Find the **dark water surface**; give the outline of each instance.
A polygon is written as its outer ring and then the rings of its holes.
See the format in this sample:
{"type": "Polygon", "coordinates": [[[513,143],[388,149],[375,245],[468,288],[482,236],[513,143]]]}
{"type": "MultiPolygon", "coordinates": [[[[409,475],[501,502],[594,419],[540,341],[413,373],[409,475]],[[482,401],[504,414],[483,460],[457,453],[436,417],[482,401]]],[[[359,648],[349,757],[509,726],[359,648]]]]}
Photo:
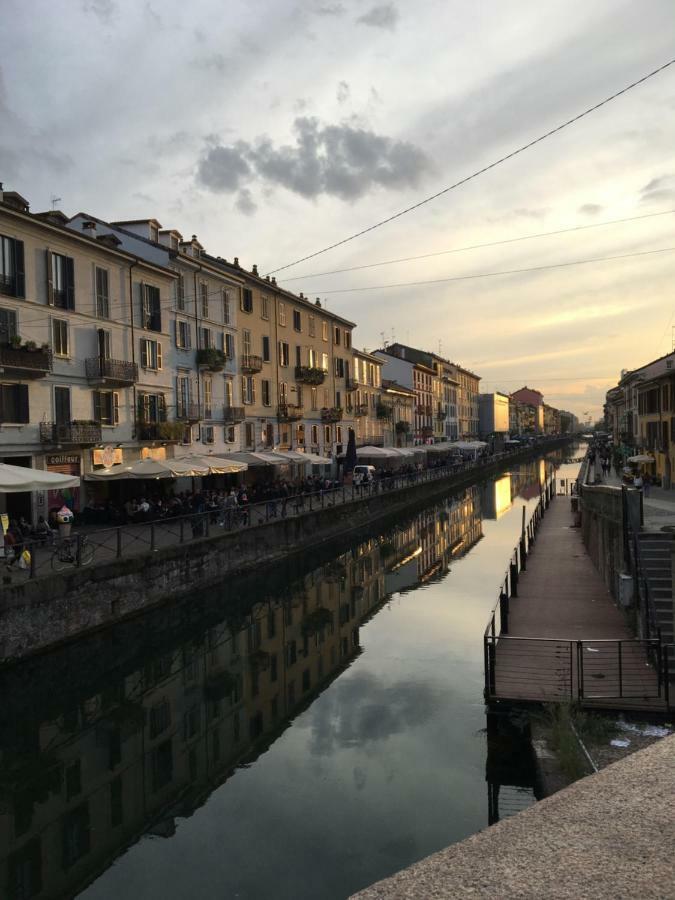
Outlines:
{"type": "Polygon", "coordinates": [[[334,557],[303,560],[302,566],[209,590],[209,596],[143,618],[10,671],[0,679],[3,698],[11,698],[0,715],[0,895],[12,898],[81,896],[87,900],[217,898],[340,898],[488,825],[482,633],[521,525],[522,507],[535,505],[546,466],[542,460],[452,497],[334,557]]]}

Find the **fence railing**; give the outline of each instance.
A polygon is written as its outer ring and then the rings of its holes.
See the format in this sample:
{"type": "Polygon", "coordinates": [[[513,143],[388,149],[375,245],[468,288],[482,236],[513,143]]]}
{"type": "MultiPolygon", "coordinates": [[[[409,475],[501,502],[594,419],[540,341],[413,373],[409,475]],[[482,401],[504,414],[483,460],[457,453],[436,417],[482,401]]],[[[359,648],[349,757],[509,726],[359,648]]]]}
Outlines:
{"type": "Polygon", "coordinates": [[[45,538],[27,538],[17,545],[11,568],[18,569],[21,564],[21,550],[30,550],[30,562],[23,570],[27,578],[43,577],[53,571],[60,571],[156,551],[214,535],[255,527],[283,519],[311,514],[317,510],[365,501],[372,497],[448,478],[461,473],[470,473],[477,477],[487,467],[513,456],[519,451],[506,451],[492,456],[485,461],[474,460],[422,470],[383,476],[362,484],[334,484],[318,491],[297,493],[233,507],[221,506],[186,515],[171,516],[75,533],[64,539],[54,534],[45,538]]]}

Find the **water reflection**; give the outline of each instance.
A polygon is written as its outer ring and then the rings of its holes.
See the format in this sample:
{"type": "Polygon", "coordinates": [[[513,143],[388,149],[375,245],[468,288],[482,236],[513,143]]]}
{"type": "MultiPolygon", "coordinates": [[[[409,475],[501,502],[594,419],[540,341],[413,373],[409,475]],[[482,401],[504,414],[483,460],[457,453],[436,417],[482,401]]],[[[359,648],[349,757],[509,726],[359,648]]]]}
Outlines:
{"type": "MultiPolygon", "coordinates": [[[[230,846],[211,849],[208,866],[216,873],[220,856],[245,874],[225,875],[200,889],[194,836],[182,861],[199,896],[287,896],[276,881],[282,868],[310,869],[316,823],[324,818],[327,829],[358,829],[356,808],[321,810],[333,795],[327,781],[346,774],[355,796],[376,788],[387,802],[402,792],[401,821],[410,813],[394,760],[413,734],[456,727],[464,714],[445,719],[458,690],[433,660],[443,658],[427,632],[435,622],[410,621],[420,643],[390,666],[387,656],[397,644],[379,612],[412,589],[432,589],[483,537],[482,517],[501,518],[516,496],[536,496],[544,472],[534,463],[482,487],[470,488],[316,566],[303,568],[292,578],[263,575],[226,590],[215,610],[186,602],[2,675],[0,686],[8,702],[0,716],[0,868],[0,882],[7,898],[73,897],[86,888],[143,835],[178,840],[177,827],[208,805],[211,818],[201,840],[218,833],[230,846]],[[285,821],[274,805],[301,803],[308,818],[305,843],[297,843],[286,830],[273,828],[266,844],[267,864],[258,870],[253,844],[261,819],[285,821]],[[285,733],[286,745],[279,750],[274,783],[267,784],[262,754],[285,733]],[[361,629],[375,616],[366,664],[339,678],[361,655],[361,629]],[[433,676],[415,674],[423,664],[420,647],[430,654],[433,676]],[[280,787],[298,780],[297,796],[277,797],[280,787]],[[392,750],[390,759],[371,758],[387,745],[392,750]],[[231,777],[248,766],[247,783],[231,777]],[[218,788],[232,779],[233,792],[224,795],[218,788]],[[320,696],[309,717],[300,715],[320,696]],[[216,819],[211,808],[215,800],[221,805],[216,819]]],[[[349,851],[350,876],[306,888],[305,897],[340,896],[455,838],[453,834],[424,838],[424,828],[393,827],[389,821],[371,860],[361,847],[349,851]]],[[[150,882],[154,851],[145,858],[126,852],[126,868],[115,867],[91,889],[93,896],[185,897],[180,886],[173,888],[166,860],[150,882]]],[[[471,796],[454,801],[461,830],[480,828],[479,798],[471,796]]],[[[321,865],[336,865],[326,846],[315,849],[321,865]]],[[[288,888],[288,896],[304,895],[298,882],[288,888]]],[[[432,756],[444,739],[434,734],[432,756]]],[[[480,654],[479,630],[475,632],[476,655],[480,654]]],[[[468,778],[460,765],[453,777],[468,778]]],[[[464,766],[476,774],[476,759],[464,766]]],[[[480,706],[480,693],[469,702],[480,706]]]]}

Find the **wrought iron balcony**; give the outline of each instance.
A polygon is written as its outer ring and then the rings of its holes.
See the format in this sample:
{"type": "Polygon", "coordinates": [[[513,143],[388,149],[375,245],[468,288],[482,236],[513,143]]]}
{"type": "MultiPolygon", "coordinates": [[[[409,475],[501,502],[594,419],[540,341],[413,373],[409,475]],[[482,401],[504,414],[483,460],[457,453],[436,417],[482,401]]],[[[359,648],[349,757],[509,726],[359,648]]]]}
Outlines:
{"type": "Polygon", "coordinates": [[[278,408],[278,420],[282,422],[287,422],[296,421],[302,419],[304,414],[303,408],[301,406],[288,404],[280,404],[278,408]]]}
{"type": "Polygon", "coordinates": [[[263,362],[262,357],[258,355],[245,354],[240,357],[240,369],[243,374],[254,374],[259,372],[262,370],[263,362]]]}
{"type": "Polygon", "coordinates": [[[295,366],[295,375],[296,381],[311,385],[318,385],[323,384],[328,374],[326,369],[312,366],[295,366]]]}
{"type": "Polygon", "coordinates": [[[223,351],[216,348],[202,348],[197,350],[197,365],[201,367],[207,368],[211,371],[216,372],[221,371],[225,366],[227,359],[226,355],[223,351]]]}
{"type": "Polygon", "coordinates": [[[343,416],[343,409],[340,407],[334,407],[330,408],[321,408],[321,418],[322,422],[327,423],[338,422],[342,420],[343,416]]]}
{"type": "Polygon", "coordinates": [[[93,421],[79,420],[64,423],[40,422],[40,439],[42,443],[55,444],[65,444],[82,446],[100,443],[102,436],[101,424],[93,421]]]}
{"type": "Polygon", "coordinates": [[[367,416],[369,411],[368,404],[356,404],[353,409],[353,415],[356,417],[360,417],[367,416]]]}
{"type": "Polygon", "coordinates": [[[204,412],[198,403],[192,402],[179,402],[176,406],[176,420],[181,422],[192,423],[199,422],[204,416],[204,412]]]}
{"type": "Polygon", "coordinates": [[[391,405],[384,403],[378,403],[376,407],[376,415],[378,420],[389,421],[392,417],[392,413],[393,411],[391,405]]]}
{"type": "Polygon", "coordinates": [[[121,360],[108,359],[97,357],[85,359],[86,379],[98,384],[121,385],[132,385],[138,381],[138,365],[132,362],[121,360]]]}
{"type": "Polygon", "coordinates": [[[439,407],[436,411],[435,415],[436,419],[441,420],[439,421],[444,421],[446,417],[446,413],[443,409],[439,407]]]}
{"type": "Polygon", "coordinates": [[[346,380],[346,391],[352,391],[358,389],[359,385],[358,380],[352,377],[348,377],[346,380]]]}
{"type": "Polygon", "coordinates": [[[51,350],[26,345],[22,346],[2,345],[0,349],[0,368],[3,378],[37,379],[44,377],[52,371],[52,355],[51,350]]]}
{"type": "Polygon", "coordinates": [[[185,421],[170,421],[166,420],[162,421],[150,422],[146,421],[141,418],[137,422],[137,436],[140,441],[161,441],[165,443],[176,443],[182,440],[185,430],[185,421]]]}
{"type": "Polygon", "coordinates": [[[244,407],[225,406],[223,409],[224,423],[230,425],[239,424],[245,420],[245,411],[244,407]]]}

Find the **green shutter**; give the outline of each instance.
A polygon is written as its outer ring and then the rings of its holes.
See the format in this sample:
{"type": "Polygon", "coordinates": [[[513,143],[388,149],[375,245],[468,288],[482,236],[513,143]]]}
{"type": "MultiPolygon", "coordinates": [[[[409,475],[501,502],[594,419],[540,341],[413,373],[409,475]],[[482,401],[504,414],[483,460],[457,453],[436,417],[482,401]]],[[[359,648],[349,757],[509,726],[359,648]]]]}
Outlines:
{"type": "Polygon", "coordinates": [[[22,241],[18,240],[13,240],[14,256],[15,288],[15,296],[23,298],[25,295],[25,279],[24,256],[24,245],[22,241]]]}

